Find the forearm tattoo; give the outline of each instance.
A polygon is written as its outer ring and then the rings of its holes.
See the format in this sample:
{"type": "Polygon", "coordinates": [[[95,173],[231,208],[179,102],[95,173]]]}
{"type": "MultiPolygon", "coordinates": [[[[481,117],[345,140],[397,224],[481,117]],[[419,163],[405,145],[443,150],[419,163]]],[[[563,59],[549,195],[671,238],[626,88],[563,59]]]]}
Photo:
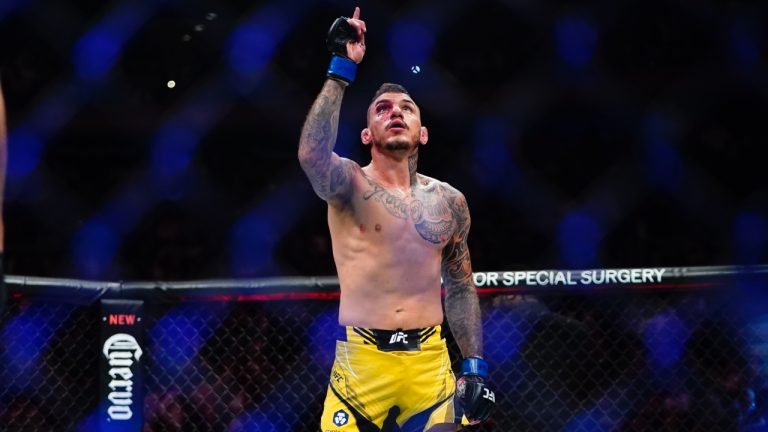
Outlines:
{"type": "Polygon", "coordinates": [[[458,191],[451,199],[449,203],[457,222],[457,227],[453,238],[443,250],[442,274],[444,287],[446,292],[445,301],[446,316],[452,333],[459,346],[463,356],[482,356],[482,336],[481,315],[478,298],[472,278],[471,260],[467,245],[467,241],[470,225],[470,218],[466,200],[458,191]]]}
{"type": "Polygon", "coordinates": [[[344,88],[334,80],[328,80],[312,106],[302,129],[299,147],[299,160],[316,193],[325,200],[332,200],[347,195],[350,186],[355,164],[343,162],[337,155],[333,154],[333,150],[337,136],[340,108],[344,88]]]}

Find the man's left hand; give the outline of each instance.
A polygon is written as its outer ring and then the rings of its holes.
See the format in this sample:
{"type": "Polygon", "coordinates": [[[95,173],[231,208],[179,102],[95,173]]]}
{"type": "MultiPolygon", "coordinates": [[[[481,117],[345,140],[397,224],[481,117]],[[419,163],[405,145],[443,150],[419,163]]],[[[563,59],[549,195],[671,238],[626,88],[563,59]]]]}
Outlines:
{"type": "Polygon", "coordinates": [[[477,357],[471,357],[464,360],[460,377],[457,381],[457,395],[464,410],[464,414],[470,424],[476,424],[486,420],[489,418],[496,404],[495,396],[495,392],[488,387],[485,381],[487,377],[487,364],[484,360],[477,357]]]}

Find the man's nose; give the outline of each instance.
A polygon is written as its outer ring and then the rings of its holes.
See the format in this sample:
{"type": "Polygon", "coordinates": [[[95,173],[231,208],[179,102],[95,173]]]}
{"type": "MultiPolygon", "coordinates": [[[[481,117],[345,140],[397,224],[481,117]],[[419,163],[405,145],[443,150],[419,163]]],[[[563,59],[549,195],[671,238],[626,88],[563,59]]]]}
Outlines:
{"type": "Polygon", "coordinates": [[[391,111],[392,115],[393,116],[397,116],[402,117],[402,111],[400,107],[398,106],[394,106],[391,111]]]}

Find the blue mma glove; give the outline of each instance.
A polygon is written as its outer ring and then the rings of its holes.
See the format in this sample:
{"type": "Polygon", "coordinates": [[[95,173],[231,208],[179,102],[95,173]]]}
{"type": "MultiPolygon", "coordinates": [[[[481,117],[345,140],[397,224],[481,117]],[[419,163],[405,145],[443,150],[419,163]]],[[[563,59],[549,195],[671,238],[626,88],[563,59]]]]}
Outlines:
{"type": "Polygon", "coordinates": [[[349,84],[354,81],[357,66],[355,62],[349,59],[347,52],[347,42],[357,40],[357,31],[350,25],[345,17],[339,17],[333,23],[328,33],[326,40],[326,45],[328,49],[332,54],[331,62],[327,71],[327,76],[336,79],[343,81],[349,84]]]}
{"type": "Polygon", "coordinates": [[[460,376],[457,382],[457,386],[456,393],[464,411],[465,416],[472,424],[487,420],[495,406],[495,393],[486,385],[485,381],[488,376],[488,365],[486,361],[478,357],[469,357],[464,359],[462,363],[460,376]]]}

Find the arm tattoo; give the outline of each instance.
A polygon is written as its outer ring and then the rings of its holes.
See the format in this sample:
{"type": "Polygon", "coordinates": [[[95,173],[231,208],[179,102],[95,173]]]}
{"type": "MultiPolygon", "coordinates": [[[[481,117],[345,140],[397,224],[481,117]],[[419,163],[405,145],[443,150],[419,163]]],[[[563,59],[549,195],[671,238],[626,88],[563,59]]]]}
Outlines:
{"type": "Polygon", "coordinates": [[[467,242],[470,225],[470,218],[466,201],[461,194],[456,191],[449,198],[449,204],[457,221],[457,225],[453,237],[443,251],[442,264],[442,270],[443,284],[446,290],[445,303],[446,316],[452,333],[459,346],[463,356],[482,356],[482,335],[481,314],[477,294],[472,278],[471,262],[467,242]]]}
{"type": "Polygon", "coordinates": [[[327,80],[311,109],[303,126],[298,153],[300,162],[316,193],[326,201],[341,203],[346,202],[349,198],[354,170],[354,163],[342,159],[333,152],[338,130],[339,115],[344,87],[334,80],[327,80]]]}

